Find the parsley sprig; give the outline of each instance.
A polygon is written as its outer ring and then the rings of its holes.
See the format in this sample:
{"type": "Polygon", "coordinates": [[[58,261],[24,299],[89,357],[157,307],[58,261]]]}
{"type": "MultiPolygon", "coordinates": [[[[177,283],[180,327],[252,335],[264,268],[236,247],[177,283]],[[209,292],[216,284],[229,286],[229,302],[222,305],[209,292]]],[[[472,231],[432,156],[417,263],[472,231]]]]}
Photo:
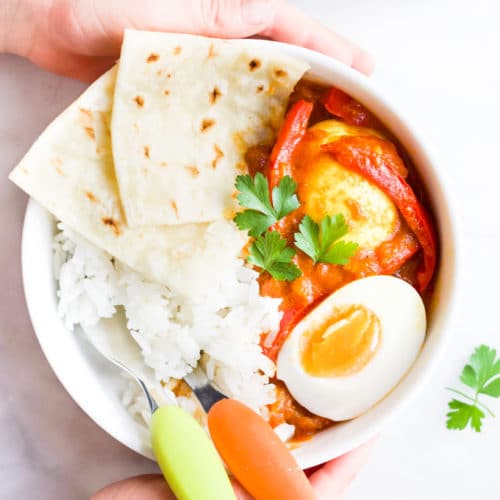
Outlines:
{"type": "Polygon", "coordinates": [[[257,237],[250,247],[248,261],[254,265],[267,271],[275,278],[279,280],[292,281],[303,274],[298,266],[291,261],[296,253],[294,249],[287,246],[287,241],[281,237],[278,231],[271,231],[257,237]]]}
{"type": "Polygon", "coordinates": [[[273,188],[272,193],[272,204],[270,198],[268,181],[262,173],[257,173],[253,179],[250,175],[241,175],[236,178],[236,187],[239,191],[237,198],[241,206],[248,208],[237,214],[234,220],[237,226],[241,230],[248,230],[249,235],[256,238],[260,235],[276,222],[300,206],[296,193],[297,184],[289,175],[282,178],[278,185],[273,188]]]}
{"type": "MultiPolygon", "coordinates": [[[[257,173],[253,178],[249,175],[241,175],[237,177],[235,186],[239,193],[237,197],[239,204],[246,209],[235,216],[234,220],[239,230],[247,230],[249,235],[254,239],[249,248],[248,261],[254,265],[269,273],[278,280],[292,281],[302,275],[301,269],[291,261],[296,254],[296,250],[288,245],[287,240],[281,237],[278,231],[267,231],[272,226],[300,206],[296,193],[297,183],[289,176],[284,176],[270,194],[268,179],[261,173],[257,173]]],[[[319,262],[342,265],[346,265],[358,247],[357,243],[337,241],[348,233],[348,226],[342,214],[326,216],[318,223],[309,216],[305,216],[299,226],[299,232],[295,234],[295,245],[313,260],[315,264],[319,262]]]]}
{"type": "Polygon", "coordinates": [[[358,248],[358,244],[353,242],[337,241],[348,233],[348,226],[342,213],[331,216],[327,215],[318,223],[313,220],[310,216],[306,215],[303,219],[299,226],[299,232],[295,234],[295,245],[312,259],[315,264],[319,262],[324,263],[342,265],[347,264],[358,248]]]}
{"type": "Polygon", "coordinates": [[[462,400],[456,399],[451,400],[448,404],[450,411],[447,415],[448,418],[446,424],[448,429],[458,430],[462,430],[466,428],[468,423],[475,432],[480,432],[485,414],[484,410],[493,417],[495,416],[491,410],[479,399],[481,395],[497,398],[500,397],[500,358],[496,357],[496,350],[484,345],[477,347],[471,356],[469,362],[464,368],[460,377],[460,381],[473,390],[473,396],[452,388],[447,389],[459,395],[468,402],[462,400]]]}

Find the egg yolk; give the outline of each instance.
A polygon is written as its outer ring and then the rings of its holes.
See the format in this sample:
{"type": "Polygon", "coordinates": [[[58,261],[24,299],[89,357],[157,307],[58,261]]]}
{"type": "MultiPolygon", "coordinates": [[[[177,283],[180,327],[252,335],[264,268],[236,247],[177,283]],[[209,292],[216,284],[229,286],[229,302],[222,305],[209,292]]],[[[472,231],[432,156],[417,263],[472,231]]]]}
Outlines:
{"type": "Polygon", "coordinates": [[[382,329],[380,320],[374,312],[362,305],[349,305],[335,308],[326,320],[316,325],[302,336],[301,351],[301,362],[305,371],[312,376],[321,377],[333,377],[350,375],[359,371],[371,360],[380,345],[382,336],[382,329]]]}

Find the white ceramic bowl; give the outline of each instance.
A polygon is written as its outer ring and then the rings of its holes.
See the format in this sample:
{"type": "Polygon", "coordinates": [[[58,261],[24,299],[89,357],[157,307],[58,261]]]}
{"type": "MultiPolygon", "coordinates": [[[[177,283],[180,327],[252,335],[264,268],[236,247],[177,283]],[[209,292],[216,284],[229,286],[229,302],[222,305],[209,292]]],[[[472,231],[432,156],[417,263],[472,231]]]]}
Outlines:
{"type": "MultiPolygon", "coordinates": [[[[418,133],[373,85],[369,79],[328,57],[302,48],[266,41],[252,40],[247,43],[266,46],[272,44],[285,53],[301,58],[309,62],[313,75],[346,91],[376,113],[398,138],[406,149],[418,171],[430,197],[433,211],[437,219],[441,256],[435,291],[429,310],[427,339],[419,358],[401,383],[381,402],[363,415],[351,421],[339,424],[319,434],[293,451],[299,463],[305,469],[340,455],[359,445],[381,430],[408,402],[424,384],[442,353],[447,339],[452,333],[451,322],[459,288],[459,253],[460,247],[457,226],[457,213],[452,207],[451,197],[444,178],[443,165],[438,165],[420,138],[418,133]]],[[[44,353],[57,376],[72,397],[89,416],[108,433],[130,448],[150,458],[152,453],[144,446],[138,426],[121,404],[120,397],[123,381],[116,369],[98,355],[78,336],[67,331],[57,313],[56,286],[52,271],[51,245],[55,227],[52,217],[34,202],[30,200],[26,213],[23,235],[22,259],[25,294],[34,329],[44,353]]]]}

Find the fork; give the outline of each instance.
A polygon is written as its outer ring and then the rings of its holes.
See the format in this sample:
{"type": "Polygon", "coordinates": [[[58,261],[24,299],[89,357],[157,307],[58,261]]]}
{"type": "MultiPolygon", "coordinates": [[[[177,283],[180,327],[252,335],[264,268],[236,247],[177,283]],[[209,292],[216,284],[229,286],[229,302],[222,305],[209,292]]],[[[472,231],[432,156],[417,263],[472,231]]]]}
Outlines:
{"type": "Polygon", "coordinates": [[[146,381],[153,379],[144,364],[140,349],[128,330],[123,312],[119,312],[113,318],[102,320],[100,326],[84,328],[90,342],[104,357],[134,378],[143,390],[151,411],[151,438],[154,454],[166,480],[174,493],[179,500],[198,500],[208,498],[220,500],[237,500],[218,452],[229,469],[252,496],[258,500],[309,500],[315,498],[309,482],[286,447],[263,418],[238,401],[228,398],[210,383],[205,373],[200,367],[184,378],[208,415],[208,424],[215,448],[205,432],[192,416],[178,406],[159,406],[146,385],[146,381]]]}
{"type": "MultiPolygon", "coordinates": [[[[147,386],[146,381],[150,379],[147,368],[143,364],[140,349],[128,331],[123,313],[119,313],[114,318],[102,320],[99,325],[93,327],[85,326],[84,331],[91,344],[105,358],[135,379],[145,394],[152,415],[150,428],[153,451],[165,478],[178,500],[198,500],[206,497],[208,491],[211,498],[226,500],[235,500],[236,498],[223,464],[214,446],[204,430],[193,417],[180,407],[172,405],[159,406],[147,386]]],[[[188,377],[186,381],[196,395],[206,412],[216,402],[226,397],[208,384],[208,378],[200,376],[188,377]]]]}

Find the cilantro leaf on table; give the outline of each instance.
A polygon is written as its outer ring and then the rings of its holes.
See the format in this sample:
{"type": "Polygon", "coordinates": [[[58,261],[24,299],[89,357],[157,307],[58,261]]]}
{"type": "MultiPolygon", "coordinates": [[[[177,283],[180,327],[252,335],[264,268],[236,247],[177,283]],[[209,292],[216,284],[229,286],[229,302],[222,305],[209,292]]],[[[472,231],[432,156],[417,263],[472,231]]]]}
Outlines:
{"type": "Polygon", "coordinates": [[[469,362],[464,368],[460,376],[460,381],[469,388],[473,389],[473,396],[452,388],[447,389],[459,395],[468,401],[467,404],[463,401],[456,399],[451,400],[448,404],[450,411],[447,415],[447,428],[460,430],[465,429],[469,423],[470,427],[477,432],[481,432],[482,422],[486,415],[480,407],[487,411],[491,416],[495,416],[483,402],[479,399],[481,395],[497,398],[500,397],[500,358],[497,359],[497,355],[496,350],[484,345],[477,346],[470,358],[469,362]]]}
{"type": "MultiPolygon", "coordinates": [[[[480,393],[488,394],[483,391],[488,387],[487,383],[495,377],[500,375],[500,359],[496,360],[496,350],[483,345],[481,345],[475,349],[474,353],[471,355],[469,363],[464,368],[460,377],[460,380],[466,385],[480,393]]],[[[494,396],[495,397],[500,396],[500,393],[494,396]]],[[[498,385],[500,381],[495,384],[498,385]]]]}
{"type": "Polygon", "coordinates": [[[300,270],[292,261],[292,259],[296,253],[294,249],[287,246],[287,241],[281,237],[277,231],[271,231],[257,237],[252,243],[249,249],[249,255],[247,260],[252,264],[268,272],[275,278],[280,280],[291,281],[297,278],[302,274],[300,270]]]}
{"type": "Polygon", "coordinates": [[[447,428],[453,430],[464,430],[470,422],[470,427],[477,432],[481,432],[482,420],[485,416],[483,411],[473,404],[465,403],[456,399],[454,399],[448,403],[450,411],[447,415],[448,418],[447,423],[447,428]]]}
{"type": "Polygon", "coordinates": [[[342,265],[347,264],[358,248],[358,244],[353,242],[337,241],[348,233],[348,226],[342,213],[331,216],[327,215],[321,220],[319,224],[306,214],[299,226],[299,232],[295,233],[295,245],[312,259],[315,264],[319,262],[342,265]]]}
{"type": "Polygon", "coordinates": [[[239,192],[237,198],[241,206],[247,209],[237,214],[234,219],[235,223],[240,230],[248,230],[248,234],[255,238],[260,235],[276,222],[300,206],[296,193],[297,184],[289,175],[282,178],[278,185],[273,188],[271,198],[269,191],[269,183],[265,176],[261,173],[257,173],[253,179],[250,175],[241,175],[237,177],[235,185],[239,192]]]}

